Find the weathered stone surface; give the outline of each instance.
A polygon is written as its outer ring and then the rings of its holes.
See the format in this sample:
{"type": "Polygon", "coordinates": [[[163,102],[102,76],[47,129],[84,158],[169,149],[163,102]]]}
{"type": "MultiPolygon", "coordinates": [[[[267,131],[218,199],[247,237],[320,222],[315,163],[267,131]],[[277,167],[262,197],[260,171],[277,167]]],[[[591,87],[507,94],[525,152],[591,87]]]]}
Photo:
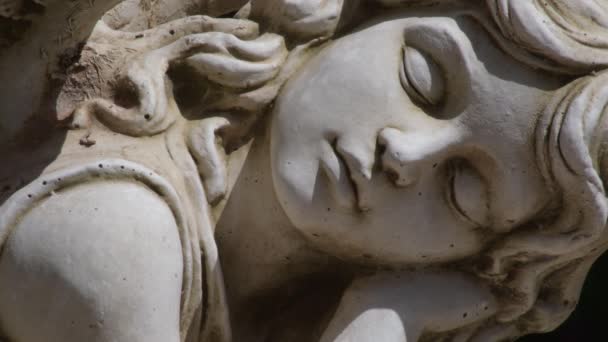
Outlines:
{"type": "Polygon", "coordinates": [[[608,248],[608,199],[605,191],[608,87],[608,5],[607,1],[467,0],[420,1],[408,0],[162,0],[52,1],[0,0],[0,336],[10,342],[61,341],[323,341],[497,341],[555,329],[574,311],[590,265],[608,248]]]}

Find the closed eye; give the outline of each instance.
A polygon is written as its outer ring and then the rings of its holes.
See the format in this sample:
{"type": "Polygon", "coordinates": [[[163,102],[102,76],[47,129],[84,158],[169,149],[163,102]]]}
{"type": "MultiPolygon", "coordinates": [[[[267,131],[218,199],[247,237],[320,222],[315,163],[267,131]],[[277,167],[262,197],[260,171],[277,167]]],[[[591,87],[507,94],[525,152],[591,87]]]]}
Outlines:
{"type": "Polygon", "coordinates": [[[403,87],[411,99],[422,105],[429,106],[433,106],[438,104],[443,100],[445,92],[445,82],[441,70],[428,54],[410,46],[403,47],[403,61],[400,72],[400,79],[403,87]]]}
{"type": "Polygon", "coordinates": [[[447,188],[447,199],[451,207],[462,216],[477,226],[487,226],[489,222],[489,207],[487,186],[482,177],[472,165],[467,161],[463,159],[456,159],[449,162],[447,166],[447,173],[448,177],[447,188]]]}

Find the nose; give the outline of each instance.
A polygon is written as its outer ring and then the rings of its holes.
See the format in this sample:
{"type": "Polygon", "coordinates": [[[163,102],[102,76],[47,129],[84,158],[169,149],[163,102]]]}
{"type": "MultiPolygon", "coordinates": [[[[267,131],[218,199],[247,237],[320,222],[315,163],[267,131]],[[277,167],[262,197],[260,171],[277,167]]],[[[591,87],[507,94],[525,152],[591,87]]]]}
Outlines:
{"type": "Polygon", "coordinates": [[[416,130],[405,132],[395,128],[385,128],[381,130],[378,136],[378,145],[383,146],[385,150],[381,156],[381,161],[382,169],[387,173],[397,187],[404,187],[412,185],[420,178],[422,170],[435,166],[444,159],[448,150],[457,142],[458,138],[455,130],[450,126],[440,128],[431,130],[416,130]]]}

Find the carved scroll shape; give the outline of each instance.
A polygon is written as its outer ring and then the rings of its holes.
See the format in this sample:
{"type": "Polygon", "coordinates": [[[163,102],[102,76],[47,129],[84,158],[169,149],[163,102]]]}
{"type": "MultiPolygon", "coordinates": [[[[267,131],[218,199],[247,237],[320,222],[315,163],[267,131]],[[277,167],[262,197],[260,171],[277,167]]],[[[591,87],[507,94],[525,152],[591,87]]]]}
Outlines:
{"type": "Polygon", "coordinates": [[[524,46],[527,50],[553,60],[570,72],[579,73],[599,69],[608,65],[608,4],[602,1],[588,0],[567,1],[563,0],[546,1],[542,0],[487,0],[487,4],[496,23],[504,35],[516,43],[524,46]]]}
{"type": "Polygon", "coordinates": [[[220,147],[217,138],[216,133],[219,129],[229,126],[230,122],[226,119],[221,117],[214,117],[202,120],[194,125],[191,129],[188,139],[188,144],[190,151],[197,163],[198,169],[204,183],[207,199],[210,204],[215,204],[225,197],[227,190],[227,176],[226,163],[224,149],[220,147]]]}
{"type": "Polygon", "coordinates": [[[253,28],[258,29],[252,22],[241,20],[231,20],[230,25],[220,27],[226,32],[207,32],[188,35],[160,48],[143,54],[130,63],[121,83],[137,95],[138,105],[132,108],[126,108],[105,99],[95,99],[87,101],[74,111],[73,126],[77,128],[90,126],[92,117],[96,117],[111,129],[121,133],[136,136],[152,135],[164,131],[175,121],[179,113],[173,94],[171,82],[165,74],[172,63],[187,59],[187,63],[195,67],[198,72],[220,86],[230,88],[249,88],[266,82],[277,75],[287,54],[282,37],[272,34],[266,34],[251,40],[243,40],[251,36],[253,28]]]}

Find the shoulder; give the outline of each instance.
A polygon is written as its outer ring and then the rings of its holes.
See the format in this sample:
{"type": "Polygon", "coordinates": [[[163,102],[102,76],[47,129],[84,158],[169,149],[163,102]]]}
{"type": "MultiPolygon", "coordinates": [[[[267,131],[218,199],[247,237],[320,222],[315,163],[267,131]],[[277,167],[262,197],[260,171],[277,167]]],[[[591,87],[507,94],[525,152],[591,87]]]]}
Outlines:
{"type": "Polygon", "coordinates": [[[184,263],[178,216],[173,207],[180,204],[171,203],[171,187],[149,171],[128,162],[103,161],[93,165],[87,165],[50,174],[18,192],[1,208],[0,219],[6,224],[2,227],[6,236],[0,257],[0,320],[6,321],[9,335],[21,337],[25,340],[36,340],[30,329],[10,317],[27,317],[26,323],[40,322],[41,332],[65,341],[68,336],[56,336],[49,325],[62,326],[66,320],[82,325],[82,329],[75,328],[60,332],[79,335],[75,340],[95,340],[91,336],[90,322],[101,322],[121,336],[140,336],[156,333],[170,341],[179,330],[180,304],[184,263]],[[157,326],[164,331],[135,331],[133,326],[157,326]],[[133,325],[125,325],[124,314],[140,323],[133,325]],[[50,317],[38,314],[55,310],[64,311],[50,317]],[[99,309],[115,313],[102,315],[99,309]],[[164,336],[171,331],[173,337],[164,336]]]}

